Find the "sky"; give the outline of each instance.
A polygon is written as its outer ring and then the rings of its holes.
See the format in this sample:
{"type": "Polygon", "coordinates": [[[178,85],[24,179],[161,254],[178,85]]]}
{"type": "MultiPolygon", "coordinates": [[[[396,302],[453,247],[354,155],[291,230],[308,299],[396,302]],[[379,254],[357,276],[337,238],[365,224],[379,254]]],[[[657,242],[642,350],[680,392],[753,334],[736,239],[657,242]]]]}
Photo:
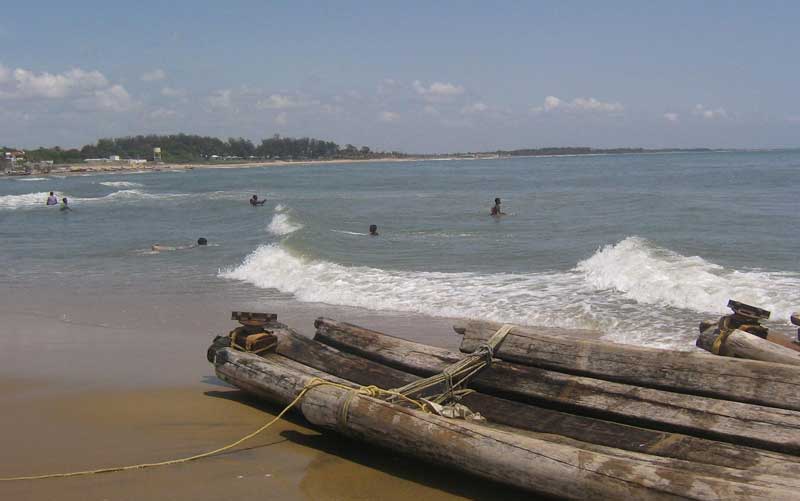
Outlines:
{"type": "Polygon", "coordinates": [[[0,13],[0,145],[78,147],[103,137],[180,132],[221,137],[244,137],[256,141],[274,135],[305,136],[410,153],[437,153],[555,146],[769,148],[800,146],[800,34],[800,2],[673,1],[651,2],[506,1],[372,2],[238,1],[76,2],[7,2],[0,13]]]}

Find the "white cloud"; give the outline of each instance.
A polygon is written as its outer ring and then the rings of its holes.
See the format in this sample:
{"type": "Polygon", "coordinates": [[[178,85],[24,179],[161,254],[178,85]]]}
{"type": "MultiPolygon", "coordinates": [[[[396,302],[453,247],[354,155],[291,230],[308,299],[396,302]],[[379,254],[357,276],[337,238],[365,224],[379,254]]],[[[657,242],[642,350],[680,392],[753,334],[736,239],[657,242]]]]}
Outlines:
{"type": "Polygon", "coordinates": [[[267,99],[259,100],[256,104],[257,109],[286,109],[304,107],[318,103],[314,101],[309,101],[296,96],[285,95],[281,94],[272,94],[267,99]]]}
{"type": "Polygon", "coordinates": [[[465,89],[463,86],[450,83],[438,82],[434,82],[427,86],[423,85],[419,80],[415,80],[412,84],[415,91],[426,100],[432,102],[443,101],[447,101],[465,93],[465,89]]]}
{"type": "Polygon", "coordinates": [[[129,94],[121,85],[114,85],[106,89],[95,91],[94,96],[94,102],[98,110],[120,112],[129,110],[135,106],[129,94]]]}
{"type": "Polygon", "coordinates": [[[384,111],[380,113],[378,117],[379,121],[384,122],[393,122],[400,118],[400,116],[398,113],[389,111],[384,111]]]}
{"type": "Polygon", "coordinates": [[[423,110],[426,114],[434,116],[438,116],[440,115],[440,111],[435,107],[431,105],[426,105],[423,110]]]}
{"type": "Polygon", "coordinates": [[[570,101],[566,101],[554,96],[547,96],[544,101],[543,106],[532,108],[533,112],[552,112],[556,111],[575,112],[587,112],[610,113],[622,112],[624,108],[622,104],[617,102],[603,102],[591,97],[587,98],[578,97],[570,101]]]}
{"type": "Polygon", "coordinates": [[[141,75],[140,79],[143,81],[148,82],[158,81],[162,80],[166,78],[166,74],[164,70],[160,69],[156,69],[145,73],[141,75]]]}
{"type": "Polygon", "coordinates": [[[279,125],[284,125],[288,123],[288,116],[286,112],[281,112],[275,117],[274,122],[279,125]]]}
{"type": "Polygon", "coordinates": [[[722,119],[727,118],[727,111],[722,107],[715,109],[710,109],[701,104],[697,104],[693,110],[693,114],[697,115],[709,120],[718,119],[722,119]]]}
{"type": "Polygon", "coordinates": [[[229,89],[224,89],[214,92],[210,97],[209,95],[206,99],[207,104],[213,109],[226,109],[231,107],[232,103],[232,91],[229,89]]]}
{"type": "Polygon", "coordinates": [[[167,97],[176,97],[178,98],[185,97],[187,93],[184,89],[178,89],[166,86],[160,90],[161,95],[167,97]]]}
{"type": "Polygon", "coordinates": [[[54,74],[47,72],[38,73],[22,68],[11,70],[0,64],[0,99],[11,100],[24,100],[27,108],[39,101],[62,101],[77,109],[89,111],[102,111],[123,112],[135,108],[136,104],[126,89],[121,84],[113,84],[99,71],[86,71],[79,68],[75,68],[62,73],[54,74]]]}
{"type": "Polygon", "coordinates": [[[663,116],[667,121],[672,122],[674,123],[679,121],[679,116],[677,113],[667,112],[669,113],[664,113],[663,116]]]}
{"type": "Polygon", "coordinates": [[[60,74],[53,74],[45,72],[37,74],[31,71],[20,68],[11,71],[4,67],[0,71],[0,98],[13,99],[34,99],[38,98],[59,99],[86,94],[109,86],[109,82],[104,75],[97,71],[86,71],[76,68],[60,74]]]}
{"type": "Polygon", "coordinates": [[[150,118],[157,119],[168,119],[173,118],[177,116],[177,112],[175,110],[163,108],[157,108],[148,114],[150,118]]]}
{"type": "Polygon", "coordinates": [[[485,103],[481,102],[477,102],[466,106],[461,109],[462,114],[471,114],[486,112],[489,108],[485,103]]]}

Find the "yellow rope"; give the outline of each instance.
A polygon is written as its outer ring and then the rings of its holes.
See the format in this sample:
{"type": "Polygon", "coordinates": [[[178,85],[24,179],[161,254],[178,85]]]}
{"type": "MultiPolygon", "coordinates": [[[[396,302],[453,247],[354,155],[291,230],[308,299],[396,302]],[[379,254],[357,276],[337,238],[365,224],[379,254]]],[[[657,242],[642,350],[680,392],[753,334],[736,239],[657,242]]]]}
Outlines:
{"type": "MultiPolygon", "coordinates": [[[[356,388],[318,378],[312,378],[302,389],[294,400],[289,404],[276,416],[257,430],[226,446],[207,452],[187,457],[159,462],[97,469],[73,472],[26,476],[0,478],[0,482],[9,481],[32,480],[72,477],[149,468],[184,463],[216,455],[237,446],[261,433],[280,419],[304,397],[310,389],[320,386],[331,386],[351,392],[340,409],[338,423],[341,427],[346,424],[351,401],[357,393],[375,398],[384,397],[398,398],[416,407],[423,412],[432,412],[425,402],[408,397],[406,394],[413,384],[394,390],[386,390],[373,385],[356,388]]],[[[476,363],[478,358],[485,357],[483,353],[479,355],[471,355],[450,367],[456,368],[460,370],[448,370],[433,377],[418,382],[425,383],[425,387],[432,385],[435,378],[444,378],[449,388],[449,393],[452,397],[454,386],[458,386],[488,364],[484,362],[476,363]],[[469,370],[471,365],[475,368],[469,374],[454,385],[452,377],[465,369],[469,370]]],[[[501,342],[513,327],[505,324],[489,341],[487,345],[489,347],[488,356],[491,357],[492,350],[501,342]]],[[[416,393],[424,388],[414,388],[416,393]]],[[[233,335],[232,340],[232,345],[236,346],[233,335]]]]}
{"type": "MultiPolygon", "coordinates": [[[[145,463],[134,465],[104,468],[74,472],[14,477],[0,478],[0,482],[5,481],[36,480],[43,479],[72,477],[148,468],[184,463],[216,455],[235,447],[261,433],[280,419],[304,397],[308,391],[316,387],[327,385],[347,390],[355,390],[351,387],[313,377],[303,388],[294,400],[288,405],[276,416],[260,428],[236,441],[230,444],[211,451],[183,458],[151,463],[145,463]]],[[[365,387],[357,389],[359,393],[371,396],[376,396],[380,394],[392,394],[397,393],[374,387],[365,387]]],[[[406,397],[405,400],[415,403],[421,410],[425,410],[423,404],[406,397]]]]}

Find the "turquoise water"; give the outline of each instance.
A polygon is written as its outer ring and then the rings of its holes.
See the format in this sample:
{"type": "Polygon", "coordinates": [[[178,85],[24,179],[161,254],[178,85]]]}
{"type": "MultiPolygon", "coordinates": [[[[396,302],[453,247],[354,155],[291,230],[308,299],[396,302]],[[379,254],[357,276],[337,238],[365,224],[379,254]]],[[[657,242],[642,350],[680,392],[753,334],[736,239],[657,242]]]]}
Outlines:
{"type": "Polygon", "coordinates": [[[599,328],[615,341],[689,349],[699,320],[722,314],[730,297],[773,310],[776,327],[788,329],[789,312],[800,309],[800,266],[797,224],[799,151],[623,155],[324,165],[13,179],[0,179],[0,285],[6,293],[39,286],[72,292],[122,291],[142,294],[216,292],[221,295],[256,294],[265,305],[277,298],[314,303],[445,316],[469,316],[524,323],[599,328]],[[207,237],[211,247],[152,253],[151,244],[184,245],[202,236],[207,237]],[[49,190],[71,199],[74,210],[66,214],[42,204],[49,190]],[[497,220],[487,215],[495,196],[502,198],[507,216],[497,220]],[[250,207],[246,200],[254,193],[269,200],[264,207],[250,207]],[[380,237],[366,236],[370,223],[378,224],[380,237]]]}

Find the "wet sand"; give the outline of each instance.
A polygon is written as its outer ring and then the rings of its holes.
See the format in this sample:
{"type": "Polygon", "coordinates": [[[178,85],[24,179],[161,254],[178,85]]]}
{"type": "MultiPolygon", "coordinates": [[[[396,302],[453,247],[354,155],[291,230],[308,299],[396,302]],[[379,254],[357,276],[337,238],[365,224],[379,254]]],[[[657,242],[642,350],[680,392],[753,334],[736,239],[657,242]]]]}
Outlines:
{"type": "MultiPolygon", "coordinates": [[[[218,380],[204,357],[212,335],[226,332],[236,324],[228,319],[230,310],[253,305],[235,304],[210,296],[188,298],[184,296],[128,297],[121,295],[73,296],[36,291],[18,291],[0,306],[0,397],[4,403],[0,418],[0,477],[61,472],[157,461],[192,455],[225,445],[258,428],[280,410],[250,397],[218,380]]],[[[185,464],[75,478],[0,483],[0,499],[38,500],[217,499],[509,499],[521,497],[521,492],[425,463],[312,428],[297,415],[279,422],[252,441],[222,455],[185,464]]],[[[273,308],[281,319],[309,336],[313,330],[313,318],[321,314],[444,346],[454,347],[458,343],[446,320],[292,304],[288,301],[283,308],[273,308]]]]}

